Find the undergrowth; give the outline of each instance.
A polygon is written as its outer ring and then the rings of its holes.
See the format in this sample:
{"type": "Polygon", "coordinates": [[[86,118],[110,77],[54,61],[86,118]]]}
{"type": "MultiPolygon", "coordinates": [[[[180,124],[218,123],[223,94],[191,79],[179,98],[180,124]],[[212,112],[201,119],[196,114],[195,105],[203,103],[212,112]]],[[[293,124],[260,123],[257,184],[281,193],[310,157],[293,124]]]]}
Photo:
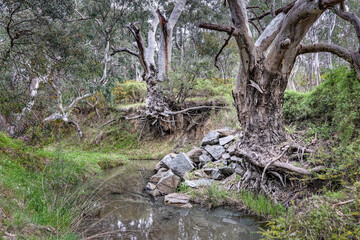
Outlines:
{"type": "Polygon", "coordinates": [[[81,184],[86,180],[90,185],[89,178],[96,173],[101,173],[101,169],[109,165],[116,165],[123,164],[125,159],[119,155],[104,154],[78,151],[66,152],[39,149],[25,145],[22,141],[12,139],[2,132],[0,133],[0,212],[5,212],[6,216],[0,224],[0,235],[4,236],[9,234],[19,239],[78,239],[75,233],[77,225],[90,208],[93,195],[87,191],[87,184],[81,184]]]}

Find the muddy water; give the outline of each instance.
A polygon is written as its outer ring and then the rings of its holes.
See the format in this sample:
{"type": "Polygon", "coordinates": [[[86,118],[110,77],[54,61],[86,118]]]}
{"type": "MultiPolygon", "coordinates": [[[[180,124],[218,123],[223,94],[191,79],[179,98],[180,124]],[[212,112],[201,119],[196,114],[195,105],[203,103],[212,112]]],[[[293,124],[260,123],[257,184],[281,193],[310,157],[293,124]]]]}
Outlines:
{"type": "Polygon", "coordinates": [[[261,237],[256,233],[260,225],[253,219],[245,216],[233,210],[224,208],[219,208],[209,211],[200,207],[195,207],[192,209],[183,209],[165,205],[162,203],[163,199],[156,199],[152,198],[142,191],[146,184],[146,180],[153,174],[152,170],[157,161],[136,161],[124,167],[117,168],[110,171],[104,184],[101,193],[103,206],[99,208],[98,214],[94,217],[86,220],[85,224],[86,228],[86,236],[92,239],[122,239],[141,240],[145,239],[162,240],[180,240],[227,239],[252,240],[261,237]]]}

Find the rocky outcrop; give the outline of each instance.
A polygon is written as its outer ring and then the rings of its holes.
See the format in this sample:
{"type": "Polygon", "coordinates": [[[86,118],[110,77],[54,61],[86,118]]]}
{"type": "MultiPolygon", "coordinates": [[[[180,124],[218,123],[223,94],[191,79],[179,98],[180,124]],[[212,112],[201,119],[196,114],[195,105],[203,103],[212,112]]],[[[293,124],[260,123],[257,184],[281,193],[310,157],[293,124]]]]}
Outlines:
{"type": "Polygon", "coordinates": [[[186,194],[175,193],[171,193],[171,194],[166,195],[164,199],[164,203],[170,205],[184,205],[189,203],[189,196],[186,194]]]}
{"type": "Polygon", "coordinates": [[[152,196],[165,195],[165,203],[170,204],[183,204],[186,208],[187,204],[181,195],[174,194],[182,179],[184,179],[184,185],[193,188],[200,188],[208,186],[215,182],[223,181],[223,183],[233,181],[237,175],[244,175],[243,159],[236,156],[236,145],[237,135],[232,135],[230,128],[225,128],[209,132],[202,141],[200,147],[195,147],[186,154],[181,152],[177,155],[173,154],[166,155],[159,163],[156,169],[157,173],[151,177],[149,182],[146,188],[152,196]]]}

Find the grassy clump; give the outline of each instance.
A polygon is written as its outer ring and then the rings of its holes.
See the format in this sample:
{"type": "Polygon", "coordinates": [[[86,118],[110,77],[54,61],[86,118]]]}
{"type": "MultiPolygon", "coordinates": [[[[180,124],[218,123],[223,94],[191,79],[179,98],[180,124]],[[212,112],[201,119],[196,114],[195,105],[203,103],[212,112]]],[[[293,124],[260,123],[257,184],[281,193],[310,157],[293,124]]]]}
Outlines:
{"type": "Polygon", "coordinates": [[[20,141],[12,139],[2,132],[0,133],[0,212],[5,212],[7,217],[3,218],[0,224],[0,235],[4,235],[7,232],[16,235],[18,239],[75,239],[76,235],[72,233],[75,229],[83,214],[87,212],[90,206],[92,195],[87,192],[87,188],[82,185],[84,179],[96,173],[101,173],[101,168],[109,164],[118,164],[125,159],[120,156],[79,151],[65,152],[38,149],[34,147],[29,147],[20,141]]]}
{"type": "Polygon", "coordinates": [[[127,81],[118,84],[114,87],[113,92],[114,102],[118,104],[119,103],[129,103],[129,102],[133,103],[137,102],[144,101],[146,97],[146,84],[145,82],[133,81],[127,81]]]}
{"type": "Polygon", "coordinates": [[[281,217],[270,221],[268,224],[268,229],[263,231],[263,238],[266,239],[322,239],[360,239],[360,182],[357,182],[352,188],[350,192],[341,191],[339,192],[329,192],[321,196],[314,196],[304,200],[297,206],[291,207],[287,213],[281,217]]]}

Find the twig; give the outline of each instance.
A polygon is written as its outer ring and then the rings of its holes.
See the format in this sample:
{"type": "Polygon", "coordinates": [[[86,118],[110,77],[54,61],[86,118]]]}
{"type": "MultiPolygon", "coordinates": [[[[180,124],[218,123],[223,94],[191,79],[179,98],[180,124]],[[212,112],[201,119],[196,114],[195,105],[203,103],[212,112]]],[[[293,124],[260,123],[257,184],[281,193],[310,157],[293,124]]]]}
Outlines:
{"type": "Polygon", "coordinates": [[[215,57],[215,60],[214,64],[216,68],[220,71],[220,69],[217,64],[218,58],[222,52],[223,50],[228,44],[232,36],[232,32],[233,33],[235,29],[232,27],[230,32],[228,33],[229,37],[228,37],[223,45],[215,57]]]}
{"type": "Polygon", "coordinates": [[[281,154],[277,157],[268,163],[265,167],[262,174],[261,181],[263,181],[265,173],[268,167],[273,163],[281,158],[290,147],[291,146],[287,145],[281,154]]]}
{"type": "Polygon", "coordinates": [[[335,208],[335,207],[343,205],[354,202],[355,200],[356,199],[352,199],[350,200],[349,200],[337,203],[332,205],[333,208],[335,208]]]}

